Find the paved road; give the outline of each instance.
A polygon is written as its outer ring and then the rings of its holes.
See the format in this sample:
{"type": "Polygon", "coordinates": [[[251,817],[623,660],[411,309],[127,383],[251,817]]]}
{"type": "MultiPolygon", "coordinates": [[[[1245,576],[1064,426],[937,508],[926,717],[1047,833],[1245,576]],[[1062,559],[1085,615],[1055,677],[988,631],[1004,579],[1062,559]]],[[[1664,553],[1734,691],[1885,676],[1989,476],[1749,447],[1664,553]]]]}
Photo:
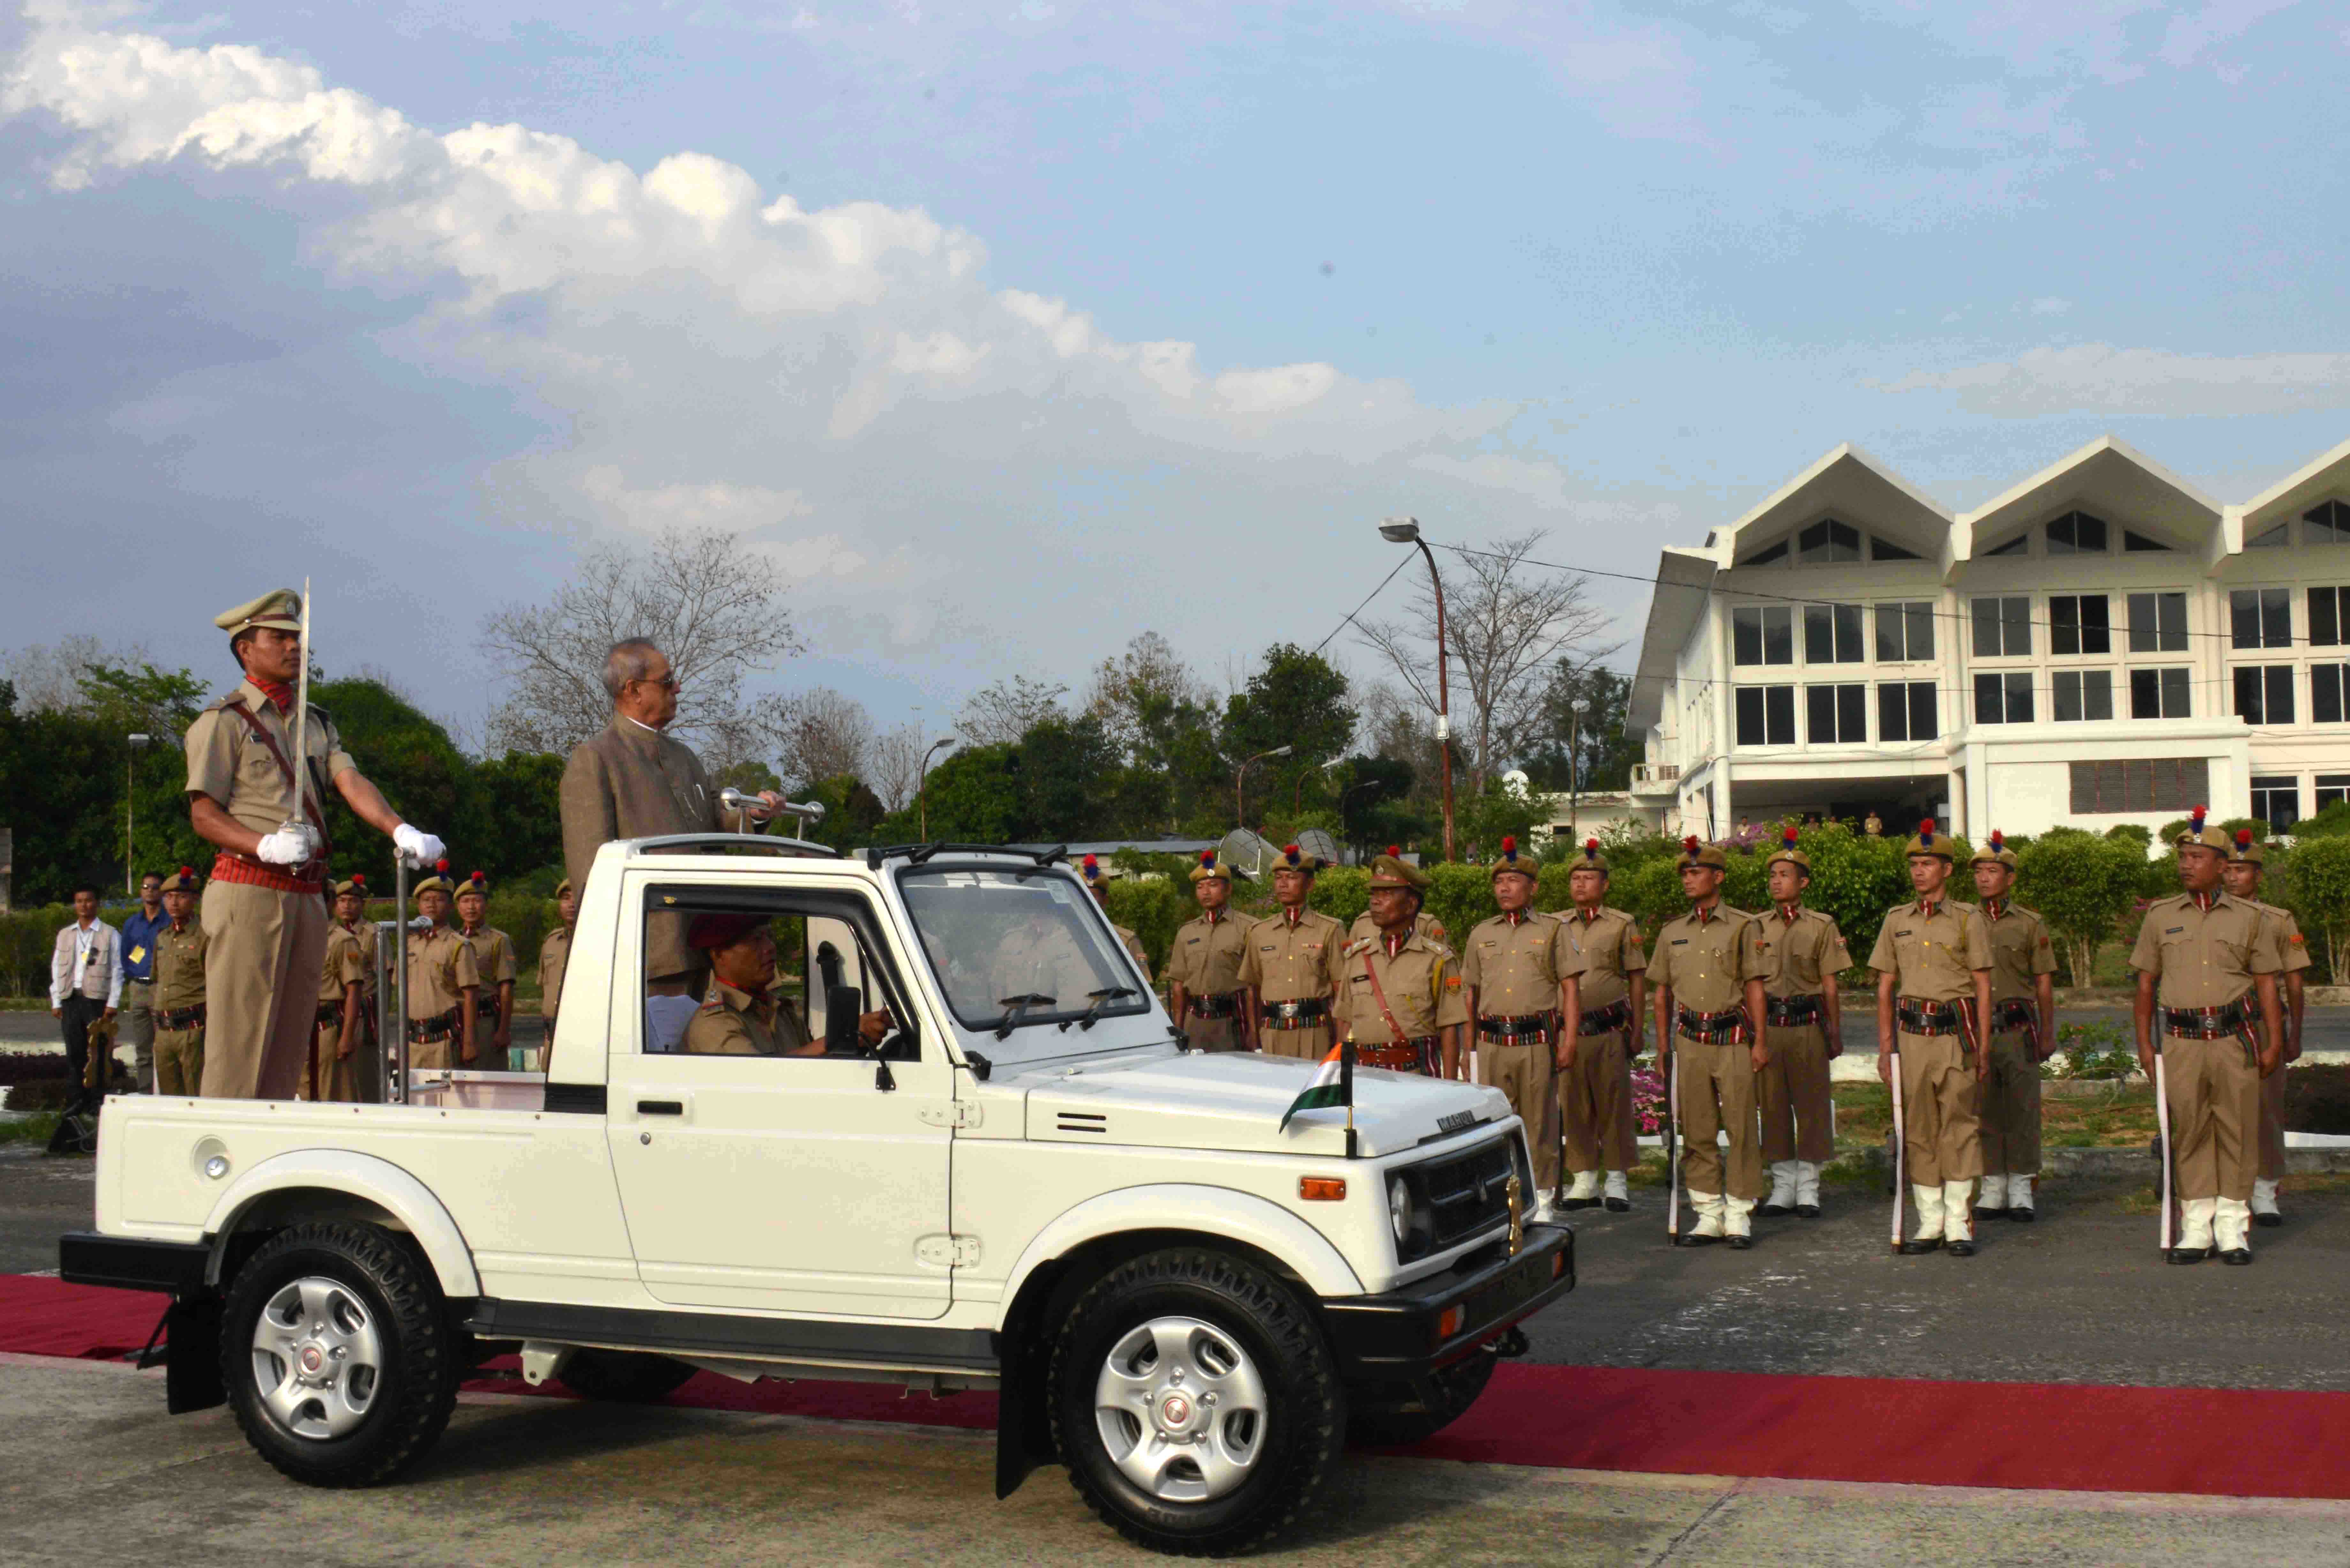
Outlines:
{"type": "MultiPolygon", "coordinates": [[[[226,1561],[255,1568],[386,1563],[484,1567],[562,1562],[1145,1563],[1080,1506],[1057,1469],[1041,1470],[1004,1503],[992,1499],[992,1438],[980,1434],[813,1422],[781,1417],[468,1395],[438,1446],[399,1487],[353,1495],[288,1484],[249,1451],[224,1410],[166,1417],[159,1376],[109,1366],[0,1358],[0,1559],[11,1563],[140,1566],[226,1561]]],[[[1356,1456],[1286,1548],[1255,1561],[1367,1567],[1477,1563],[1873,1565],[1881,1563],[2315,1563],[2344,1561],[2350,1504],[1763,1481],[1539,1469],[1356,1456]]]]}

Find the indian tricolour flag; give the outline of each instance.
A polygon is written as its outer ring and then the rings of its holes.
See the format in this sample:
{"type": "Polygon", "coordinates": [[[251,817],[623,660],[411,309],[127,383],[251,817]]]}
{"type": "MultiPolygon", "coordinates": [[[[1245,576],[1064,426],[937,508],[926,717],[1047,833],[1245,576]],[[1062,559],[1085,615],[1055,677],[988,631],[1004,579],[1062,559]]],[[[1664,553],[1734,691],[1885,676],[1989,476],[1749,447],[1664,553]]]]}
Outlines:
{"type": "Polygon", "coordinates": [[[1351,1105],[1351,1084],[1354,1051],[1351,1039],[1336,1043],[1319,1064],[1307,1085],[1292,1102],[1282,1119],[1281,1130],[1284,1130],[1292,1118],[1300,1111],[1351,1105]]]}

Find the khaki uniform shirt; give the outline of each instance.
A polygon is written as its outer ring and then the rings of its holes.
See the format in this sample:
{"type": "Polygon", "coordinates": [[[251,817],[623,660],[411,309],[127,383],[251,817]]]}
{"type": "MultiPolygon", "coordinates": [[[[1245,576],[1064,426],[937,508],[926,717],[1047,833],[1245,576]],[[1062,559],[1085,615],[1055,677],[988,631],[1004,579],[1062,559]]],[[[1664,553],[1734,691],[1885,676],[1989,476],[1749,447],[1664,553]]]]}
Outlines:
{"type": "MultiPolygon", "coordinates": [[[[1446,929],[1439,919],[1424,910],[1415,916],[1413,926],[1415,934],[1439,943],[1446,943],[1449,938],[1446,929]]],[[[1377,938],[1379,929],[1367,909],[1354,919],[1347,930],[1348,943],[1377,938]]]]}
{"type": "Polygon", "coordinates": [[[208,943],[199,918],[192,911],[183,926],[166,926],[155,936],[155,996],[151,1006],[160,1012],[176,1012],[205,1003],[205,965],[208,943]]]}
{"type": "Polygon", "coordinates": [[[2056,967],[2052,940],[2040,917],[2034,912],[2005,901],[1998,905],[1995,916],[1988,904],[1981,908],[1992,950],[1991,994],[1993,1002],[2019,1000],[2037,1002],[2036,976],[2053,973],[2056,967]]]}
{"type": "Polygon", "coordinates": [[[987,1003],[999,1004],[1007,997],[1038,993],[1054,999],[1054,1010],[1085,1009],[1090,992],[1120,982],[1098,976],[1077,940],[1056,918],[1039,928],[1025,923],[1005,935],[989,969],[987,1003]]]}
{"type": "Polygon", "coordinates": [[[1134,930],[1113,923],[1112,929],[1144,976],[1149,976],[1151,970],[1146,950],[1134,930]]]}
{"type": "Polygon", "coordinates": [[[1379,1008],[1378,994],[1366,974],[1367,964],[1376,971],[1388,1002],[1407,1041],[1434,1036],[1440,1029],[1470,1022],[1452,951],[1441,943],[1414,933],[1391,956],[1383,940],[1349,944],[1345,958],[1346,984],[1339,1002],[1337,1022],[1357,1044],[1390,1044],[1396,1038],[1379,1008]]]}
{"type": "Polygon", "coordinates": [[[1696,909],[1667,924],[1660,929],[1647,972],[1650,986],[1673,988],[1675,1008],[1712,1014],[1744,1005],[1744,981],[1761,977],[1753,917],[1719,903],[1702,920],[1696,909]]]}
{"type": "Polygon", "coordinates": [[[1461,973],[1465,987],[1475,993],[1478,1016],[1512,1019],[1559,1010],[1563,979],[1581,972],[1583,958],[1559,920],[1529,909],[1514,919],[1504,913],[1472,927],[1464,945],[1461,973]]]}
{"type": "Polygon", "coordinates": [[[2132,969],[2157,975],[2158,1004],[2181,1009],[2223,1006],[2237,1002],[2252,990],[2253,976],[2281,972],[2283,967],[2280,940],[2256,905],[2220,893],[2211,894],[2206,909],[2192,894],[2182,894],[2154,902],[2147,909],[2129,961],[2132,969]]]}
{"type": "Polygon", "coordinates": [[[573,935],[570,928],[557,928],[544,940],[539,957],[539,979],[541,990],[540,1015],[551,1023],[557,1015],[561,990],[573,935]]]}
{"type": "Polygon", "coordinates": [[[1245,951],[1239,976],[1241,985],[1254,989],[1264,1003],[1336,999],[1345,984],[1345,933],[1336,919],[1310,909],[1300,909],[1294,922],[1285,910],[1257,922],[1247,933],[1245,951]]]}
{"type": "Polygon", "coordinates": [[[2277,944],[2282,961],[2282,973],[2291,974],[2311,967],[2313,962],[2307,951],[2304,939],[2299,930],[2296,917],[2288,909],[2254,899],[2254,907],[2261,911],[2277,944]]]}
{"type": "Polygon", "coordinates": [[[462,933],[462,939],[473,949],[483,986],[486,989],[515,980],[517,972],[517,962],[512,940],[501,930],[484,926],[462,933]]]}
{"type": "Polygon", "coordinates": [[[1974,997],[1973,971],[1992,969],[1992,949],[1987,923],[1975,907],[1944,897],[1929,912],[1922,900],[1896,906],[1887,914],[1868,963],[1873,970],[1895,974],[1897,995],[1923,1001],[1953,1002],[1974,997]]]}
{"type": "Polygon", "coordinates": [[[373,953],[376,932],[365,924],[357,929],[330,921],[319,998],[321,1003],[344,1002],[348,985],[358,982],[365,992],[372,987],[374,974],[373,953]]]}
{"type": "MultiPolygon", "coordinates": [[[[244,721],[222,710],[232,701],[255,714],[290,765],[296,765],[292,714],[281,716],[267,697],[249,680],[241,682],[232,694],[201,713],[189,727],[184,744],[188,766],[187,793],[210,795],[241,826],[264,835],[275,832],[294,815],[294,784],[244,721]]],[[[343,746],[331,718],[315,704],[309,710],[306,741],[312,771],[306,788],[313,800],[322,803],[336,776],[357,766],[343,746]]]]}
{"type": "Polygon", "coordinates": [[[713,978],[710,996],[694,1013],[683,1035],[681,1050],[689,1054],[775,1055],[821,1054],[821,1047],[813,1047],[795,1012],[772,994],[755,996],[713,978]]]}
{"type": "Polygon", "coordinates": [[[428,933],[410,933],[407,942],[408,1015],[412,1021],[439,1018],[462,1004],[463,989],[480,986],[481,976],[473,950],[451,927],[442,926],[428,933]]]}
{"type": "Polygon", "coordinates": [[[1835,976],[1852,965],[1848,949],[1833,918],[1824,912],[1798,906],[1792,920],[1777,906],[1754,916],[1758,971],[1768,997],[1819,996],[1835,983],[1835,976]]]}
{"type": "Polygon", "coordinates": [[[1629,974],[1648,969],[1648,958],[1638,923],[1623,911],[1603,907],[1587,917],[1579,909],[1564,910],[1558,918],[1568,940],[1575,948],[1583,966],[1578,985],[1580,1006],[1586,1012],[1622,1001],[1627,996],[1629,974]]]}
{"type": "Polygon", "coordinates": [[[1222,996],[1241,989],[1241,968],[1248,950],[1252,922],[1233,917],[1228,909],[1211,919],[1204,913],[1186,922],[1175,934],[1165,977],[1170,986],[1180,983],[1192,997],[1222,996]]]}

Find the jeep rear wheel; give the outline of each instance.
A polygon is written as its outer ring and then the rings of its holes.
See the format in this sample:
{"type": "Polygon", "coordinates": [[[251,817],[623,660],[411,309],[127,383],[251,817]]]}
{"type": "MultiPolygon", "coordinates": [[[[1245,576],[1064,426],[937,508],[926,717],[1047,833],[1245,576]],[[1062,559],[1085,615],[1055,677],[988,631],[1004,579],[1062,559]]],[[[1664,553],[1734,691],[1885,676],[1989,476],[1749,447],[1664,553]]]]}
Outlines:
{"type": "Polygon", "coordinates": [[[1205,1250],[1176,1249],[1145,1255],[1119,1265],[1080,1295],[1054,1345],[1049,1392],[1055,1443],[1079,1494],[1128,1540],[1160,1552],[1225,1556],[1264,1543],[1292,1521],[1338,1461],[1345,1430],[1345,1397],[1319,1325],[1286,1284],[1253,1264],[1205,1250]]]}

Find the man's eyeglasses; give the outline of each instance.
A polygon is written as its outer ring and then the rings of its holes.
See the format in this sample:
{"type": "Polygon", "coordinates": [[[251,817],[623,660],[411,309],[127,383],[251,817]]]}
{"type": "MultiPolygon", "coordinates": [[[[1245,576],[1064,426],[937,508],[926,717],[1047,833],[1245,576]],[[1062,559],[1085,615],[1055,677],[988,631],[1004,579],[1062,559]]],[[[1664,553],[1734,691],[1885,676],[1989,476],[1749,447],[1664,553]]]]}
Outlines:
{"type": "Polygon", "coordinates": [[[678,689],[680,683],[678,679],[672,671],[658,679],[640,677],[632,679],[629,684],[651,684],[671,691],[678,689]]]}

